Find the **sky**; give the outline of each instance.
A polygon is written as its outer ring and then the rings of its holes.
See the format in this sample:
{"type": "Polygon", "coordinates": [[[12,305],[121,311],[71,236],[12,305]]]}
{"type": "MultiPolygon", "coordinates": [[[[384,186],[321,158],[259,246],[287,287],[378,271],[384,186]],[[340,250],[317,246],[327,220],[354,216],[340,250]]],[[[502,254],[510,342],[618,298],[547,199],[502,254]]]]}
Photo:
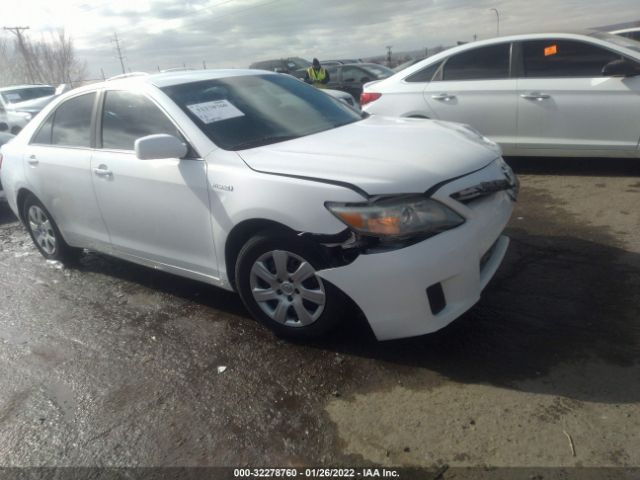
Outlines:
{"type": "MultiPolygon", "coordinates": [[[[497,20],[494,8],[500,13],[500,35],[544,31],[571,31],[604,25],[640,20],[639,0],[306,0],[21,0],[2,12],[1,26],[29,26],[28,35],[32,38],[44,38],[63,28],[74,40],[78,56],[87,61],[90,76],[98,78],[103,70],[107,77],[122,72],[113,41],[114,31],[118,35],[127,71],[145,71],[181,67],[202,68],[204,61],[208,68],[246,67],[254,61],[291,56],[307,58],[357,58],[384,54],[388,45],[395,51],[423,49],[463,41],[488,38],[496,35],[497,20]]],[[[0,31],[0,35],[9,36],[10,32],[0,31]]]]}

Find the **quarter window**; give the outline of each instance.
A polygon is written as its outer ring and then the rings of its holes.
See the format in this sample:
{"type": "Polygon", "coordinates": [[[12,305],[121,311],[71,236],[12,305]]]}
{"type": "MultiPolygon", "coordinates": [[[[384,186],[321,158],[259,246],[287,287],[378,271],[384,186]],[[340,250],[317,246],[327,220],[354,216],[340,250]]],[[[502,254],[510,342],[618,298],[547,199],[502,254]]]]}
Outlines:
{"type": "Polygon", "coordinates": [[[444,65],[443,81],[466,80],[504,79],[509,77],[509,68],[510,46],[509,42],[503,44],[493,45],[474,49],[466,51],[449,58],[444,65]]]}
{"type": "Polygon", "coordinates": [[[53,119],[55,117],[51,114],[46,121],[42,125],[36,134],[33,138],[32,143],[39,144],[47,145],[51,144],[53,119]]]}
{"type": "Polygon", "coordinates": [[[404,80],[407,82],[413,82],[417,83],[426,82],[430,82],[433,78],[435,74],[440,66],[440,62],[432,65],[428,66],[409,76],[404,80]]]}
{"type": "Polygon", "coordinates": [[[90,147],[91,141],[91,122],[95,93],[91,93],[78,96],[70,99],[61,104],[57,109],[54,115],[51,133],[51,144],[63,146],[84,147],[90,147]]]}
{"type": "Polygon", "coordinates": [[[523,52],[525,76],[531,78],[574,77],[602,77],[602,69],[609,62],[620,59],[621,55],[615,53],[600,47],[579,41],[549,39],[524,42],[523,47],[523,52]]]}
{"type": "Polygon", "coordinates": [[[181,135],[173,124],[157,106],[143,95],[124,91],[107,91],[104,103],[102,119],[102,144],[103,148],[123,150],[133,150],[135,141],[144,136],[155,134],[169,134],[181,139],[181,135]]]}

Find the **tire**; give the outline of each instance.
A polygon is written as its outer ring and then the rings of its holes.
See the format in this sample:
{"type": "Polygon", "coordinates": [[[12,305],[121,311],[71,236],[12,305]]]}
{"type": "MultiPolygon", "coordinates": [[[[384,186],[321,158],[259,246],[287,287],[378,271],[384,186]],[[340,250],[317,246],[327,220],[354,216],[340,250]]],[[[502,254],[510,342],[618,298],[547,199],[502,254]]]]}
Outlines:
{"type": "Polygon", "coordinates": [[[334,328],[342,316],[345,304],[345,297],[337,288],[316,275],[317,271],[328,266],[329,262],[315,244],[301,239],[292,234],[272,231],[259,234],[250,239],[239,252],[235,270],[236,287],[245,306],[253,316],[279,336],[295,339],[308,339],[321,337],[334,328]]]}
{"type": "Polygon", "coordinates": [[[47,260],[54,260],[66,263],[70,263],[74,261],[79,257],[81,250],[70,246],[65,242],[55,222],[50,214],[41,202],[34,195],[29,195],[25,200],[23,206],[22,215],[27,229],[36,247],[47,260]]]}

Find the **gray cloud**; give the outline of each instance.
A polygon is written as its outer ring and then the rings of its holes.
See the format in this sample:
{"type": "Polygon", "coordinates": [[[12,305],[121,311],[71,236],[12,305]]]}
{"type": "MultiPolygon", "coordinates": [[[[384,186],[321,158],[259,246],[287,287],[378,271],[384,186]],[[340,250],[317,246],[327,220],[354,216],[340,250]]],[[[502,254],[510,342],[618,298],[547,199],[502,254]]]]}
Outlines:
{"type": "Polygon", "coordinates": [[[512,0],[328,0],[318,1],[294,0],[152,0],[148,11],[135,10],[135,1],[124,11],[104,4],[97,12],[105,21],[95,25],[95,31],[81,40],[81,44],[92,46],[78,51],[88,61],[94,74],[102,67],[107,75],[119,73],[119,65],[108,39],[116,27],[125,50],[127,66],[135,71],[174,67],[184,64],[199,67],[204,59],[209,67],[245,67],[254,60],[285,56],[320,57],[358,57],[383,54],[386,45],[392,45],[395,51],[454,44],[458,40],[471,40],[475,34],[481,39],[495,35],[495,15],[489,8],[498,8],[501,16],[501,34],[551,30],[566,31],[638,19],[637,0],[608,0],[605,10],[600,0],[538,0],[534,1],[512,0]]]}

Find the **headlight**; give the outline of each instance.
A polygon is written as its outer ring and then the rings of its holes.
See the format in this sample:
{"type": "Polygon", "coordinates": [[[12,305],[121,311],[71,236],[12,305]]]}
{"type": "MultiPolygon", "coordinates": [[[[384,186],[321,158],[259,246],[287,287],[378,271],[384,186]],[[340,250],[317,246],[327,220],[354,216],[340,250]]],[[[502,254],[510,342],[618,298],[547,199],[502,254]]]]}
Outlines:
{"type": "Polygon", "coordinates": [[[404,237],[435,234],[455,227],[463,223],[464,219],[448,207],[432,199],[419,196],[411,196],[409,197],[397,197],[381,200],[373,203],[347,204],[328,202],[325,205],[335,216],[352,229],[362,234],[381,237],[404,237]]]}

